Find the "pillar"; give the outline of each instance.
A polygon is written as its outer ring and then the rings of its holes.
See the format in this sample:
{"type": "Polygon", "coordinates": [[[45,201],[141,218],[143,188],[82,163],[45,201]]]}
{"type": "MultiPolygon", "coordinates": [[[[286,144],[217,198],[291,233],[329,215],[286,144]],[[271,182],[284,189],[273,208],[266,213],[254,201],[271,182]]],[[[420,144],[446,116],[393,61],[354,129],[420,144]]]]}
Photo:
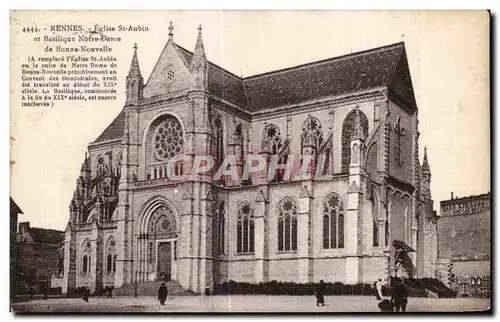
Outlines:
{"type": "Polygon", "coordinates": [[[312,277],[310,273],[309,252],[310,227],[309,226],[312,201],[312,196],[310,192],[312,189],[312,185],[310,181],[307,182],[310,184],[303,185],[301,192],[299,196],[298,219],[297,217],[298,233],[297,239],[298,245],[298,283],[306,283],[311,282],[312,277]]]}
{"type": "Polygon", "coordinates": [[[255,231],[254,236],[255,258],[253,272],[254,270],[254,283],[260,283],[265,281],[265,269],[264,265],[265,259],[265,247],[267,238],[265,228],[265,218],[267,215],[268,199],[265,190],[259,190],[255,202],[254,225],[254,229],[255,231]]]}
{"type": "Polygon", "coordinates": [[[178,259],[179,267],[179,275],[178,273],[179,284],[185,289],[191,289],[191,280],[192,256],[191,238],[192,222],[193,200],[192,194],[188,186],[185,185],[182,197],[183,203],[183,208],[180,217],[180,224],[179,253],[178,259]]]}

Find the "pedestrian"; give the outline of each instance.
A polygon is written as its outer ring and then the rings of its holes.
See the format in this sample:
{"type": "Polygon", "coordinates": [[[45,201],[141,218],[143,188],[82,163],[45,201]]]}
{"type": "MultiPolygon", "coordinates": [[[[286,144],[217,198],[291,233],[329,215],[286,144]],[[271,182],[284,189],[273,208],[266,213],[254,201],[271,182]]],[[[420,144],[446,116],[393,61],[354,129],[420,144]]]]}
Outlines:
{"type": "Polygon", "coordinates": [[[158,293],[158,300],[160,301],[160,305],[165,305],[165,302],[168,294],[168,290],[166,284],[164,283],[163,282],[159,288],[158,293]]]}
{"type": "Polygon", "coordinates": [[[382,280],[380,278],[374,283],[375,287],[376,299],[379,300],[383,299],[382,298],[382,280]]]}
{"type": "Polygon", "coordinates": [[[113,287],[109,286],[108,289],[108,294],[107,298],[112,298],[113,294],[112,296],[113,291],[113,287]]]}
{"type": "Polygon", "coordinates": [[[207,284],[205,288],[205,294],[206,296],[210,296],[211,291],[210,290],[210,286],[207,282],[207,284]]]}
{"type": "Polygon", "coordinates": [[[322,281],[321,279],[320,282],[316,289],[315,295],[316,295],[317,302],[317,306],[325,306],[324,297],[324,288],[325,288],[323,279],[322,281]]]}
{"type": "Polygon", "coordinates": [[[396,311],[397,312],[401,312],[399,311],[405,312],[408,301],[407,299],[409,295],[409,292],[402,279],[396,276],[393,280],[391,287],[391,300],[394,304],[396,311]]]}
{"type": "Polygon", "coordinates": [[[89,287],[85,287],[84,289],[83,300],[86,302],[88,302],[90,294],[90,290],[89,287]]]}

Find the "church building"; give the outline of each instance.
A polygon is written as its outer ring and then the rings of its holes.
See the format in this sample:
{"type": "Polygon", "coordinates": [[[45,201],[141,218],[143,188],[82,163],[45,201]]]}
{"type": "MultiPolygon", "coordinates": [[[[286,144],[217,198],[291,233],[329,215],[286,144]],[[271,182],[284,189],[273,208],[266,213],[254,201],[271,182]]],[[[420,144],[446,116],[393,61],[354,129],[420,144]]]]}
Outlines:
{"type": "Polygon", "coordinates": [[[302,283],[315,282],[369,283],[389,276],[395,253],[392,241],[402,241],[415,250],[399,274],[416,277],[433,277],[436,257],[436,220],[430,188],[431,173],[426,152],[421,165],[419,157],[418,112],[404,42],[243,78],[210,62],[205,54],[201,25],[193,53],[175,43],[171,24],[167,42],[146,83],[139,67],[139,49],[135,45],[126,84],[126,99],[123,109],[97,139],[89,144],[69,207],[69,219],[65,232],[63,292],[87,285],[92,291],[112,286],[116,289],[127,285],[157,280],[173,280],[186,290],[202,292],[205,287],[231,280],[256,283],[274,280],[302,283]],[[282,169],[270,176],[268,168],[248,178],[222,176],[218,179],[209,171],[196,180],[187,175],[196,156],[212,156],[215,162],[214,173],[228,155],[234,156],[236,173],[243,174],[247,157],[253,153],[267,160],[276,158],[280,165],[287,164],[292,155],[315,157],[306,172],[312,176],[285,178],[282,169]],[[185,179],[173,180],[168,174],[168,161],[180,155],[184,158],[173,165],[173,173],[185,179]]]}

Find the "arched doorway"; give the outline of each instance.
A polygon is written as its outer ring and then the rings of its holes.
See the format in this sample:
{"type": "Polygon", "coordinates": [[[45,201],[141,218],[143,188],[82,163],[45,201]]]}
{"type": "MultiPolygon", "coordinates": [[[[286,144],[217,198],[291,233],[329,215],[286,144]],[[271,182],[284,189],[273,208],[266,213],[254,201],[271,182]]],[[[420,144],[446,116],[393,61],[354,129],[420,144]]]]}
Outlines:
{"type": "Polygon", "coordinates": [[[179,223],[176,215],[170,206],[156,199],[146,212],[141,223],[141,234],[138,241],[139,257],[139,280],[160,280],[164,281],[177,280],[178,252],[179,223]]]}
{"type": "Polygon", "coordinates": [[[164,205],[157,208],[153,213],[149,221],[148,228],[148,237],[150,243],[154,243],[156,253],[155,264],[156,279],[168,281],[172,279],[176,279],[177,265],[177,242],[178,234],[176,218],[171,209],[164,205]]]}

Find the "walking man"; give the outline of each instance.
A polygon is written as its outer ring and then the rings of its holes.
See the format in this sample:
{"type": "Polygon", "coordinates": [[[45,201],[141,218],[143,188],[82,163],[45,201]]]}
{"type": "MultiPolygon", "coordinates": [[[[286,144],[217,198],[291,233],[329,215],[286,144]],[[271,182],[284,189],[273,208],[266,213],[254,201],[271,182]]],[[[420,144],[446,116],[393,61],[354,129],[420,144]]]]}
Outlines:
{"type": "Polygon", "coordinates": [[[160,301],[160,305],[165,305],[165,302],[168,294],[168,290],[166,284],[164,283],[163,282],[159,288],[158,293],[158,300],[160,301]]]}

